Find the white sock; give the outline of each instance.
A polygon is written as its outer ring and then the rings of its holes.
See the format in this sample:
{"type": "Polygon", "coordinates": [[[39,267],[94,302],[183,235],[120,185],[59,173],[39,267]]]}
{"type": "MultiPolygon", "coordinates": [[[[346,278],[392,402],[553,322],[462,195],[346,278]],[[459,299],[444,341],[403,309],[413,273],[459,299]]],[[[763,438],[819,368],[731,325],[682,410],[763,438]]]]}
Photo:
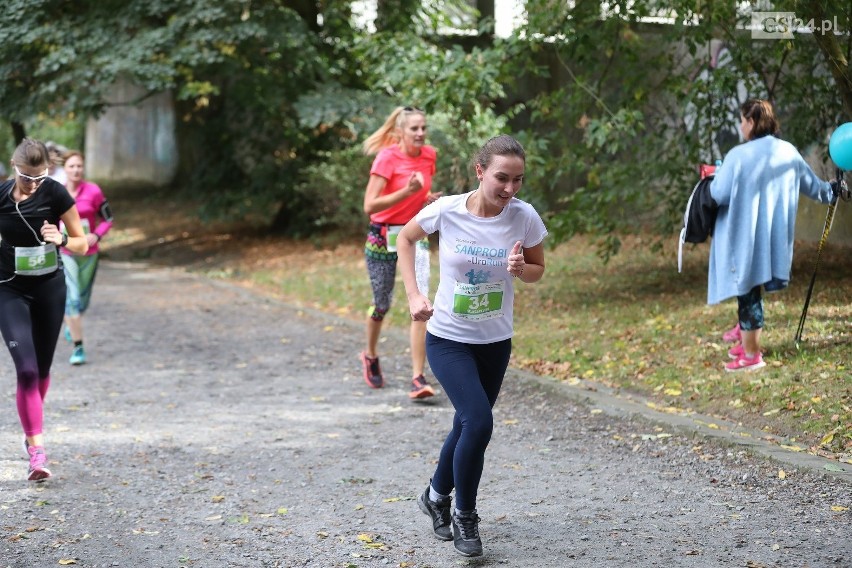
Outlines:
{"type": "Polygon", "coordinates": [[[446,499],[446,498],[450,496],[440,494],[430,485],[429,493],[429,497],[430,501],[436,502],[437,501],[446,499]]]}

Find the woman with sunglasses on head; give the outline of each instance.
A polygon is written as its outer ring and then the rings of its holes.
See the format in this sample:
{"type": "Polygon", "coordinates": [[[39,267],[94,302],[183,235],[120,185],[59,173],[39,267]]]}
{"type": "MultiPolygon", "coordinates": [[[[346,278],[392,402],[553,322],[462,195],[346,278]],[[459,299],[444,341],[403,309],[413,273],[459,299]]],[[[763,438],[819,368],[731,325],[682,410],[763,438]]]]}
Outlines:
{"type": "Polygon", "coordinates": [[[88,246],[73,198],[61,184],[48,177],[49,155],[44,143],[26,137],[15,150],[11,162],[14,177],[0,184],[0,332],[13,360],[17,375],[16,405],[24,433],[24,446],[29,457],[28,479],[36,482],[50,477],[43,441],[43,404],[50,382],[50,370],[63,318],[66,290],[59,246],[78,254],[86,253],[88,246]],[[59,230],[60,221],[66,226],[67,234],[59,230]]]}
{"type": "Polygon", "coordinates": [[[74,149],[64,155],[64,167],[66,175],[66,187],[76,204],[88,245],[88,251],[82,255],[75,255],[66,249],[62,248],[67,292],[65,308],[66,338],[73,342],[73,350],[69,362],[73,365],[80,365],[86,363],[86,356],[83,345],[83,334],[82,315],[87,310],[91,297],[99,260],[99,244],[101,240],[112,227],[112,214],[108,203],[99,186],[84,179],[84,158],[82,153],[74,149]]]}
{"type": "Polygon", "coordinates": [[[475,156],[474,167],[480,185],[474,191],[441,199],[423,209],[400,233],[398,240],[401,269],[412,321],[427,322],[426,349],[430,366],[455,409],[452,428],[445,440],[430,484],[418,498],[419,509],[431,517],[433,533],[439,540],[453,541],[456,551],[465,556],[480,556],[483,550],[478,525],[476,502],[486,451],[493,429],[492,409],[498,397],[511,354],[515,282],[535,283],[542,278],[545,268],[543,241],[547,234],[544,223],[533,207],[515,197],[521,188],[525,170],[525,152],[520,143],[510,136],[502,135],[487,141],[475,156]],[[414,265],[414,244],[435,231],[440,233],[440,280],[433,305],[417,288],[414,265]],[[456,506],[451,508],[451,493],[455,488],[456,506]]]}
{"type": "MultiPolygon", "coordinates": [[[[372,388],[382,388],[384,383],[377,350],[383,320],[390,307],[394,288],[397,259],[395,242],[398,231],[426,205],[440,198],[441,192],[431,193],[432,178],[436,169],[436,150],[425,143],[427,126],[425,112],[413,107],[396,107],[380,128],[365,140],[363,147],[367,155],[377,154],[372,166],[364,200],[364,210],[370,217],[370,225],[365,248],[366,263],[373,294],[373,304],[369,310],[366,327],[366,348],[360,355],[365,382],[372,388]]],[[[412,364],[412,382],[409,397],[414,400],[434,396],[434,391],[425,379],[425,322],[412,322],[410,329],[410,345],[412,364]]],[[[429,280],[429,242],[425,240],[417,244],[417,281],[423,294],[428,296],[429,280]]]]}

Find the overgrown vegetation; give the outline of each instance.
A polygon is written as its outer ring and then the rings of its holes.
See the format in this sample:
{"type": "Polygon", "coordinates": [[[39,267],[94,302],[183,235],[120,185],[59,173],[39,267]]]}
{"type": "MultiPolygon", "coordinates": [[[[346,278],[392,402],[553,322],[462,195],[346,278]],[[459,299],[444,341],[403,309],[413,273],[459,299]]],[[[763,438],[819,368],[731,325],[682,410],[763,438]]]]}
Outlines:
{"type": "MultiPolygon", "coordinates": [[[[792,40],[754,40],[747,28],[753,10],[765,9],[764,3],[696,3],[691,0],[626,0],[554,4],[548,0],[525,2],[525,19],[509,38],[495,38],[491,20],[484,20],[465,2],[379,1],[374,31],[357,23],[348,0],[316,4],[284,1],[104,0],[67,5],[63,0],[10,0],[0,18],[0,29],[15,30],[16,40],[0,44],[0,112],[17,138],[45,118],[94,117],[110,105],[110,86],[118,79],[130,79],[152,92],[170,89],[177,104],[180,190],[208,194],[202,213],[206,218],[255,216],[272,230],[294,235],[350,230],[360,206],[365,164],[358,154],[359,144],[395,104],[414,104],[428,111],[440,159],[437,186],[454,193],[470,187],[467,159],[484,138],[508,130],[523,140],[529,153],[528,199],[546,214],[555,242],[583,233],[594,237],[605,260],[617,253],[622,236],[654,226],[661,236],[669,233],[699,164],[719,157],[736,141],[737,103],[750,94],[773,98],[785,124],[784,136],[800,146],[824,144],[827,133],[852,111],[847,56],[851,35],[797,34],[792,40]]],[[[792,11],[806,19],[834,20],[840,30],[851,28],[850,7],[822,0],[773,2],[772,10],[792,11]]]]}

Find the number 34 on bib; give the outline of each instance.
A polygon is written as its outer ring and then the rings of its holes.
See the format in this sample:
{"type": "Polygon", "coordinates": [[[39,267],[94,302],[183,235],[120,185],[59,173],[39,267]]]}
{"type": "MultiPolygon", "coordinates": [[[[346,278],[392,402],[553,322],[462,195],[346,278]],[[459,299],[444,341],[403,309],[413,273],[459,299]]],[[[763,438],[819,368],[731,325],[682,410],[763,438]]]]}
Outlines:
{"type": "Polygon", "coordinates": [[[456,282],[454,290],[453,315],[458,318],[475,321],[489,319],[503,316],[502,310],[505,287],[505,280],[492,283],[468,284],[456,282]]]}

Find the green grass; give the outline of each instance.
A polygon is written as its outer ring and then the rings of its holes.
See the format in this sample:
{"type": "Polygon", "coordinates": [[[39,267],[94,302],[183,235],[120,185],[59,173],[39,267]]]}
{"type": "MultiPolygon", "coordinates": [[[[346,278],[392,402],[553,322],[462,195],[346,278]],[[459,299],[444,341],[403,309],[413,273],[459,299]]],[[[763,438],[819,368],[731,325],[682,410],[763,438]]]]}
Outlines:
{"type": "MultiPolygon", "coordinates": [[[[706,306],[706,245],[687,251],[684,273],[678,275],[674,248],[656,253],[641,239],[628,239],[621,253],[603,266],[592,244],[578,238],[547,252],[546,278],[534,285],[520,284],[516,295],[514,365],[564,381],[590,380],[647,397],[660,407],[715,415],[781,436],[816,453],[852,460],[852,380],[849,367],[849,351],[852,339],[850,296],[848,250],[828,248],[824,254],[809,312],[803,341],[797,350],[793,340],[816,252],[812,245],[799,245],[791,288],[765,296],[766,325],[762,341],[768,367],[753,373],[724,373],[728,345],[721,342],[721,334],[737,320],[735,299],[718,306],[706,306]]],[[[371,296],[363,260],[358,246],[348,243],[333,249],[312,250],[303,244],[300,250],[313,258],[300,271],[279,267],[239,271],[252,284],[296,302],[356,319],[363,318],[371,296]]],[[[403,288],[399,279],[388,324],[404,329],[409,321],[403,288]]],[[[433,266],[433,284],[438,270],[433,266]]]]}

